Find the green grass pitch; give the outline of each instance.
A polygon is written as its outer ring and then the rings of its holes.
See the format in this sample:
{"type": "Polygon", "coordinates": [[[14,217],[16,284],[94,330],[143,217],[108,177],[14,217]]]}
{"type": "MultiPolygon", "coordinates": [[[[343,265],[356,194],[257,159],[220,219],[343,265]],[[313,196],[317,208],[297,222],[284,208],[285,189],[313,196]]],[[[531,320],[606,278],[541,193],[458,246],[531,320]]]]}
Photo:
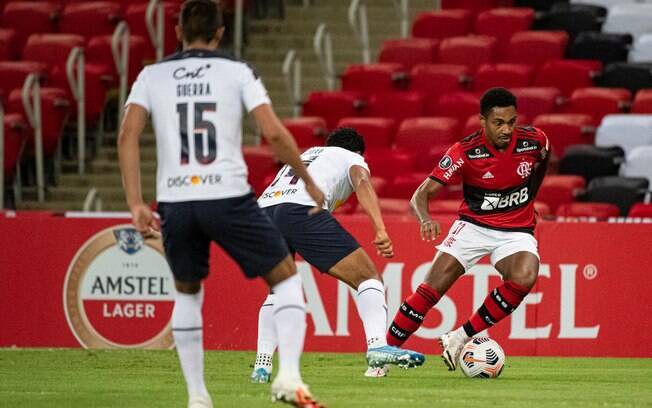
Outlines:
{"type": "MultiPolygon", "coordinates": [[[[412,408],[494,406],[505,407],[652,407],[652,359],[578,358],[542,358],[508,357],[506,367],[500,378],[493,380],[465,379],[460,372],[447,372],[438,356],[429,356],[424,367],[407,371],[393,367],[388,377],[377,379],[364,378],[362,374],[365,368],[363,354],[305,353],[302,359],[303,376],[317,398],[329,407],[367,407],[412,408]]],[[[175,353],[171,351],[98,351],[55,349],[0,349],[0,407],[186,407],[185,389],[175,353]]],[[[270,402],[269,385],[251,384],[249,378],[254,352],[213,352],[206,354],[206,379],[216,407],[285,407],[270,402]]]]}

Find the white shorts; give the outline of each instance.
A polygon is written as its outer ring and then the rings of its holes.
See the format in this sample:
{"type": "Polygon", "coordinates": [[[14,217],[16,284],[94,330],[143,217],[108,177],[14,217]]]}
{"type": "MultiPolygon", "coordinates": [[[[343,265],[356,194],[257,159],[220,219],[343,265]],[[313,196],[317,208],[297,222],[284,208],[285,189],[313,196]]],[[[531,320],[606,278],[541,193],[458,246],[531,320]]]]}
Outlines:
{"type": "Polygon", "coordinates": [[[530,252],[539,258],[538,249],[538,242],[530,233],[511,231],[503,231],[486,228],[465,221],[457,220],[452,225],[446,238],[436,247],[439,251],[455,257],[466,270],[470,268],[485,255],[490,254],[490,261],[493,266],[502,259],[515,253],[522,251],[530,252]]]}

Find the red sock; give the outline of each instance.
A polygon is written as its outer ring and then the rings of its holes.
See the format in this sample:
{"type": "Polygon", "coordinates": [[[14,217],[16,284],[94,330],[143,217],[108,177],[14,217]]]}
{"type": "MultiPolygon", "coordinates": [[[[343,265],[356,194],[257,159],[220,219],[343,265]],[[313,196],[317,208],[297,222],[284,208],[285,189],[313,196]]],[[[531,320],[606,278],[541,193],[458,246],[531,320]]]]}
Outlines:
{"type": "Polygon", "coordinates": [[[406,299],[400,307],[387,333],[387,343],[390,345],[400,347],[409,337],[413,333],[420,327],[427,313],[438,301],[440,297],[436,290],[424,283],[422,283],[411,296],[406,299]]]}
{"type": "Polygon", "coordinates": [[[509,315],[517,308],[528,293],[529,289],[509,281],[505,281],[503,285],[494,289],[486,298],[483,304],[467,322],[463,326],[466,334],[470,337],[492,326],[509,315]]]}

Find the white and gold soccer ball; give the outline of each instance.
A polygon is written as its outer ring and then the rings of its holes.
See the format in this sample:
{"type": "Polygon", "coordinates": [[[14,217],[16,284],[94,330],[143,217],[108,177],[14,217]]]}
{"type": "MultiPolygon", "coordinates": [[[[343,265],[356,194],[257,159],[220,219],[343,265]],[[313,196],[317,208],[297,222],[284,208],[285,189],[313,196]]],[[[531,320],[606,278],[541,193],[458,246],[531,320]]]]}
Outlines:
{"type": "Polygon", "coordinates": [[[499,376],[503,369],[505,361],[505,353],[497,342],[487,337],[476,337],[467,342],[463,347],[459,357],[458,365],[466,376],[472,378],[495,378],[499,376]]]}

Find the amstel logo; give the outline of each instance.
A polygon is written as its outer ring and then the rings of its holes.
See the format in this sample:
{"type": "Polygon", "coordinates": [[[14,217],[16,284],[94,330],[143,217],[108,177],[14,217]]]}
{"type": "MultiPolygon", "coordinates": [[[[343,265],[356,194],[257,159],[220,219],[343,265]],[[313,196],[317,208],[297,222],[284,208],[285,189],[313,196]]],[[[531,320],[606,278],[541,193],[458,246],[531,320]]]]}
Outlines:
{"type": "Polygon", "coordinates": [[[88,240],[79,250],[70,264],[65,280],[63,298],[67,321],[73,333],[84,348],[135,348],[166,349],[174,347],[170,324],[174,298],[174,279],[165,258],[160,240],[151,238],[145,239],[130,225],[120,225],[105,229],[88,240]]]}

